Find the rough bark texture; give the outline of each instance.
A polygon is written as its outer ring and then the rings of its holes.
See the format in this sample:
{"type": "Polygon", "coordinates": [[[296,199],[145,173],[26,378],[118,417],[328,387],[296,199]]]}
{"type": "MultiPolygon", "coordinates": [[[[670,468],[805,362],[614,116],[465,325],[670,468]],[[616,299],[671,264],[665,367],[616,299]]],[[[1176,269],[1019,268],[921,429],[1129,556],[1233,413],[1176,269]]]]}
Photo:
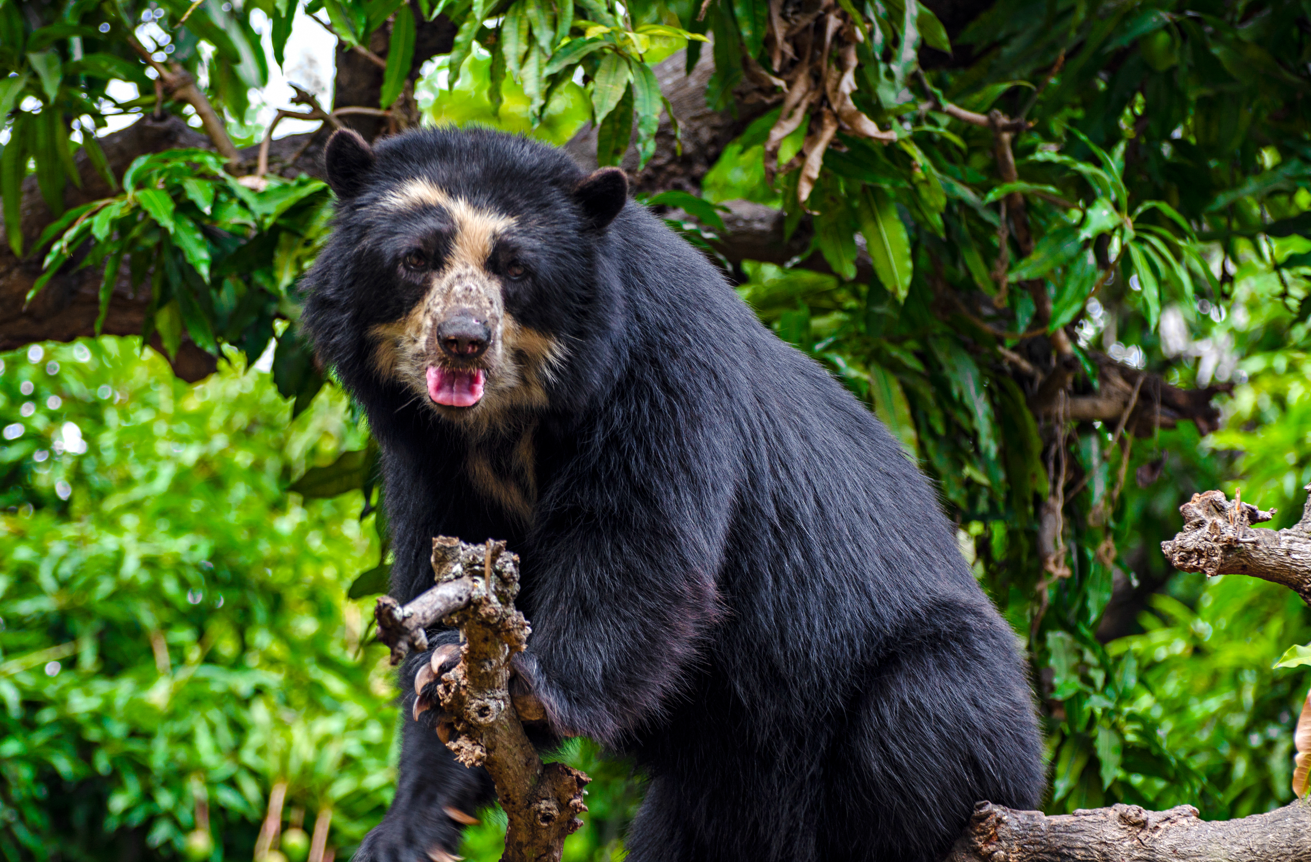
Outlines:
{"type": "Polygon", "coordinates": [[[1280,584],[1293,590],[1311,606],[1311,497],[1307,502],[1301,522],[1286,530],[1253,529],[1251,524],[1270,521],[1274,510],[1263,511],[1252,505],[1238,500],[1229,501],[1222,491],[1213,490],[1194,495],[1180,510],[1185,519],[1184,529],[1173,539],[1162,543],[1162,550],[1176,568],[1184,571],[1205,573],[1208,577],[1224,574],[1244,574],[1280,584]]]}
{"type": "MultiPolygon", "coordinates": [[[[433,564],[437,585],[403,607],[388,597],[379,600],[376,610],[380,639],[391,647],[393,664],[398,663],[410,649],[427,649],[425,629],[441,621],[459,628],[463,639],[459,664],[440,678],[438,691],[442,706],[453,718],[453,733],[443,737],[452,752],[464,765],[486,767],[508,820],[503,862],[559,862],[564,839],[583,825],[577,815],[587,810],[582,798],[588,776],[559,762],[543,765],[524,730],[517,706],[523,699],[510,697],[511,655],[524,649],[531,628],[512,603],[518,591],[518,558],[501,541],[469,546],[454,538],[434,538],[433,564]]],[[[441,651],[434,651],[434,662],[439,662],[441,651]]]]}
{"type": "Polygon", "coordinates": [[[1180,806],[1164,812],[1151,812],[1134,805],[1116,805],[1109,808],[1079,811],[1070,815],[1047,816],[1037,811],[1015,811],[988,803],[980,803],[967,830],[945,862],[1309,862],[1311,858],[1311,807],[1299,801],[1275,811],[1230,821],[1202,822],[1193,806],[1180,806]]]}

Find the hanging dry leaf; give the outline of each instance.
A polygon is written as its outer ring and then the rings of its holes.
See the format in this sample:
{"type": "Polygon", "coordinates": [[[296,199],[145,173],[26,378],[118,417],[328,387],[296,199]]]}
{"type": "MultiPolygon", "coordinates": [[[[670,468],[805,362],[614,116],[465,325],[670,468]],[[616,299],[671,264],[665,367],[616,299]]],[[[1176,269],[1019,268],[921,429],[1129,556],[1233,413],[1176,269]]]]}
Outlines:
{"type": "Polygon", "coordinates": [[[1311,692],[1309,692],[1300,714],[1295,731],[1294,740],[1296,752],[1295,769],[1292,780],[1292,789],[1296,796],[1301,797],[1306,795],[1311,774],[1311,692]]]}
{"type": "Polygon", "coordinates": [[[819,174],[824,154],[838,129],[838,118],[831,110],[825,109],[822,115],[820,130],[807,137],[803,150],[805,156],[798,184],[798,199],[804,205],[808,199],[819,174]]]}
{"type": "Polygon", "coordinates": [[[753,80],[765,81],[784,91],[779,117],[770,131],[765,146],[765,167],[769,180],[800,165],[802,173],[798,181],[798,200],[804,205],[812,190],[825,152],[839,129],[866,139],[888,143],[898,139],[893,130],[883,130],[854,104],[852,94],[857,88],[855,72],[858,64],[856,46],[866,38],[860,25],[833,0],[824,0],[805,10],[788,10],[780,0],[770,0],[767,34],[773,73],[747,68],[753,80]],[[811,124],[802,153],[781,167],[778,161],[781,142],[814,116],[820,122],[811,124]]]}

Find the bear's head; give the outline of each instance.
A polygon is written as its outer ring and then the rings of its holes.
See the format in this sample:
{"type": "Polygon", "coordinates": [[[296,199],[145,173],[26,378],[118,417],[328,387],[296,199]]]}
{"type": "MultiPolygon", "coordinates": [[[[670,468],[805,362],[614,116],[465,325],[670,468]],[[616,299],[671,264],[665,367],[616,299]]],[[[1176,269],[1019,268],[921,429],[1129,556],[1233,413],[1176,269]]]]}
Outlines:
{"type": "Polygon", "coordinates": [[[361,394],[378,390],[375,381],[470,431],[495,427],[510,416],[545,408],[581,337],[605,304],[597,297],[595,255],[597,242],[627,201],[627,179],[619,169],[603,169],[587,175],[558,150],[519,137],[487,131],[430,130],[397,136],[372,147],[354,131],[337,131],[324,152],[328,181],[339,198],[334,233],[311,275],[306,320],[318,346],[351,389],[361,394]]]}

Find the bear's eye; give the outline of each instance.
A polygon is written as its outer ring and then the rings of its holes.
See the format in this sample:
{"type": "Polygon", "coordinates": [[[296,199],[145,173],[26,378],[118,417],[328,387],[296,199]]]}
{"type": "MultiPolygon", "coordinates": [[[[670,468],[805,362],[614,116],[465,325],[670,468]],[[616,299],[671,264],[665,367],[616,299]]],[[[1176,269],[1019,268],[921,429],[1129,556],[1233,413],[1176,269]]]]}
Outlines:
{"type": "Polygon", "coordinates": [[[525,277],[527,273],[527,268],[520,262],[516,260],[508,264],[505,269],[505,273],[507,277],[513,280],[519,280],[525,277]]]}
{"type": "Polygon", "coordinates": [[[428,265],[428,258],[422,251],[416,250],[412,250],[406,254],[402,261],[402,266],[406,269],[412,271],[421,271],[427,269],[428,265]]]}

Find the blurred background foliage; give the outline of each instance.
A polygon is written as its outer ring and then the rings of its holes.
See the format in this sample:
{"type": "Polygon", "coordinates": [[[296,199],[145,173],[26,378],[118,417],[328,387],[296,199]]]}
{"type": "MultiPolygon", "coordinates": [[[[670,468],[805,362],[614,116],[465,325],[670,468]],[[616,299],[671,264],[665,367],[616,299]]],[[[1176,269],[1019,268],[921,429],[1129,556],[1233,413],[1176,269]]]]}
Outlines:
{"type": "MultiPolygon", "coordinates": [[[[0,838],[5,858],[345,858],[386,807],[394,779],[396,714],[383,650],[368,644],[369,605],[386,583],[388,556],[368,430],[298,335],[298,279],[327,232],[330,199],[312,160],[332,126],[353,124],[373,136],[423,124],[479,122],[565,144],[634,172],[642,198],[720,263],[765,323],[829,369],[884,420],[939,487],[967,558],[1028,649],[1048,741],[1052,813],[1125,801],[1157,809],[1191,802],[1208,818],[1241,817],[1291,800],[1292,729],[1309,682],[1306,668],[1274,666],[1289,646],[1311,642],[1311,616],[1293,593],[1255,579],[1174,574],[1158,550],[1180,527],[1179,504],[1213,486],[1279,512],[1273,527],[1296,522],[1311,478],[1311,111],[1311,7],[1304,3],[838,0],[684,2],[589,0],[293,0],[0,3],[0,184],[7,243],[0,284],[0,343],[23,348],[0,354],[0,838]],[[90,316],[57,344],[6,328],[82,290],[90,316]],[[705,55],[709,68],[677,150],[667,97],[705,55]],[[174,120],[190,136],[124,155],[114,142],[174,120]],[[704,155],[703,125],[727,120],[701,174],[668,178],[661,166],[704,155]],[[752,206],[778,213],[775,233],[742,253],[741,226],[752,206]],[[326,82],[305,57],[336,49],[326,82]],[[347,70],[370,81],[366,98],[349,95],[347,70]],[[183,371],[187,351],[208,363],[199,375],[183,371]]],[[[586,828],[566,843],[566,859],[617,859],[642,786],[630,767],[577,740],[561,754],[593,775],[586,828]]],[[[491,812],[466,837],[467,858],[497,859],[502,825],[491,812]]]]}

